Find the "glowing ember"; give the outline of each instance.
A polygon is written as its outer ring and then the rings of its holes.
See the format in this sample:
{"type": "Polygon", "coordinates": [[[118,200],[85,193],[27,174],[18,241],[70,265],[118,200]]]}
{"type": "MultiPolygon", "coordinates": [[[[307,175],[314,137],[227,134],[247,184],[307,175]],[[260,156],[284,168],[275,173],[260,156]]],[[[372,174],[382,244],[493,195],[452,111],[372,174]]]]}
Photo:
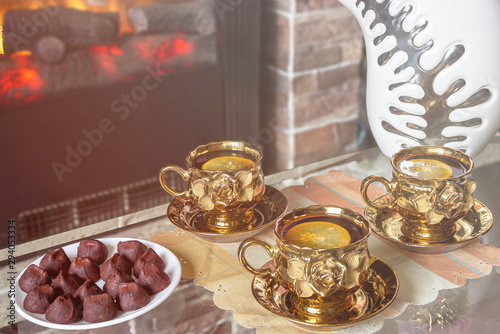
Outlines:
{"type": "Polygon", "coordinates": [[[194,47],[192,43],[189,43],[184,40],[180,38],[175,38],[174,43],[174,49],[180,54],[184,55],[189,53],[193,50],[193,46],[194,47]]]}
{"type": "MultiPolygon", "coordinates": [[[[118,81],[126,81],[134,79],[134,74],[148,66],[158,74],[174,71],[171,66],[176,66],[176,57],[184,57],[194,51],[197,43],[185,38],[181,33],[164,38],[156,36],[142,36],[136,39],[131,39],[128,44],[122,44],[114,43],[89,47],[86,51],[82,49],[68,51],[72,52],[89,52],[95,71],[94,75],[89,76],[88,83],[92,85],[106,84],[118,81]]],[[[26,51],[10,55],[11,66],[0,68],[0,104],[12,104],[33,101],[47,95],[48,91],[53,89],[52,77],[47,74],[52,72],[46,70],[48,66],[57,66],[65,71],[66,66],[72,63],[70,59],[79,59],[68,55],[59,64],[49,65],[38,59],[32,52],[26,51]]],[[[182,66],[189,66],[188,61],[182,66]]],[[[73,66],[68,69],[74,70],[73,66]]]]}
{"type": "Polygon", "coordinates": [[[98,67],[104,69],[107,73],[121,79],[121,74],[117,66],[117,59],[124,54],[124,51],[117,46],[118,45],[114,44],[106,45],[94,46],[90,48],[90,51],[97,63],[98,67]]]}
{"type": "MultiPolygon", "coordinates": [[[[66,45],[63,55],[52,63],[41,57],[40,49],[29,46],[33,51],[25,50],[16,52],[7,56],[1,56],[4,62],[0,68],[0,105],[13,104],[37,100],[54,92],[59,94],[67,89],[78,87],[80,78],[75,78],[75,83],[71,80],[73,73],[80,76],[81,68],[72,62],[79,61],[80,56],[86,61],[90,60],[93,66],[85,67],[85,70],[92,68],[93,71],[86,71],[82,83],[89,86],[95,86],[111,84],[117,81],[122,81],[132,80],[137,73],[143,73],[146,67],[159,74],[170,72],[179,65],[186,67],[196,64],[196,53],[192,52],[200,45],[189,36],[185,36],[181,33],[148,36],[135,34],[128,22],[128,8],[120,5],[120,1],[93,2],[86,0],[48,0],[40,1],[0,0],[0,56],[15,50],[4,49],[3,34],[7,32],[3,26],[3,20],[5,13],[9,10],[36,10],[44,7],[61,6],[92,12],[105,12],[118,13],[120,22],[120,33],[114,43],[81,48],[70,45],[66,45]],[[106,6],[88,5],[98,3],[108,4],[106,6]],[[186,62],[180,62],[185,58],[186,62]]],[[[142,4],[159,0],[137,0],[142,4]]],[[[61,7],[53,7],[51,13],[61,7]]]]}
{"type": "Polygon", "coordinates": [[[22,101],[29,101],[37,99],[41,96],[41,92],[45,84],[39,74],[37,69],[28,65],[30,56],[16,56],[16,66],[11,67],[0,70],[0,100],[7,104],[22,101]]]}
{"type": "Polygon", "coordinates": [[[152,38],[146,38],[142,41],[136,43],[136,48],[135,49],[137,53],[141,58],[145,60],[166,61],[176,56],[181,55],[185,55],[191,52],[194,48],[194,44],[188,42],[181,37],[177,36],[173,40],[169,39],[165,40],[164,44],[158,45],[152,38]]]}

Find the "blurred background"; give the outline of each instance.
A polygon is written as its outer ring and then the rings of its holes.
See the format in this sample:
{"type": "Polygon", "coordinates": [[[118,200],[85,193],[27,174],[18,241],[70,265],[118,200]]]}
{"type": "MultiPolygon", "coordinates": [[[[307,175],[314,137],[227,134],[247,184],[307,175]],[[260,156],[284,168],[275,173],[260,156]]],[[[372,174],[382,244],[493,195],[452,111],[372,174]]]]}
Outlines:
{"type": "MultiPolygon", "coordinates": [[[[185,156],[198,145],[219,140],[242,140],[258,144],[264,151],[263,165],[266,175],[374,146],[366,121],[364,94],[365,78],[364,44],[361,31],[354,16],[336,0],[297,0],[293,11],[289,0],[1,0],[0,5],[0,149],[2,156],[2,172],[0,176],[0,216],[4,225],[11,218],[17,222],[17,244],[166,203],[170,198],[158,183],[157,174],[164,164],[184,165],[185,156]]],[[[180,190],[185,186],[176,174],[169,175],[180,190]]]]}

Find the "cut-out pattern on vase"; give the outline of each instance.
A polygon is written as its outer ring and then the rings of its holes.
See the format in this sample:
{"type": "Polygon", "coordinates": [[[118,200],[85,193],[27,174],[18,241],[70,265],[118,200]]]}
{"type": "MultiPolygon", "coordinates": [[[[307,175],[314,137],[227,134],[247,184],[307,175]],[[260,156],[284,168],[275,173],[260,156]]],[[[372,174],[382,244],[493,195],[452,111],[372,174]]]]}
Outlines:
{"type": "Polygon", "coordinates": [[[362,28],[366,44],[368,68],[367,89],[367,109],[370,126],[378,145],[388,157],[402,148],[420,145],[447,146],[463,150],[472,157],[481,151],[500,126],[500,107],[498,98],[500,75],[500,68],[497,64],[500,57],[500,2],[496,0],[481,1],[481,5],[471,0],[442,0],[438,2],[430,0],[340,0],[357,18],[362,28]]]}

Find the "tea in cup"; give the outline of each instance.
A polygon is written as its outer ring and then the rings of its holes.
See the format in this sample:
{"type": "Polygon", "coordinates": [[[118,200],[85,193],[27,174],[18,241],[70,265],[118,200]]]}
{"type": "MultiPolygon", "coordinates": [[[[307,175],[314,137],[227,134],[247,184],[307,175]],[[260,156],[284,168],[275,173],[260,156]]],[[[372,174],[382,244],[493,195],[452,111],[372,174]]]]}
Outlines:
{"type": "Polygon", "coordinates": [[[276,245],[272,246],[265,242],[254,238],[246,239],[240,246],[238,252],[240,261],[247,270],[258,276],[270,276],[291,293],[291,302],[296,311],[307,317],[326,319],[338,315],[352,307],[353,303],[353,296],[365,283],[369,274],[370,258],[368,247],[369,225],[363,216],[351,210],[332,206],[308,206],[310,207],[296,209],[284,215],[278,222],[275,228],[276,245]],[[258,245],[265,249],[275,264],[273,268],[254,269],[248,262],[245,255],[246,250],[253,245],[258,245]]]}
{"type": "Polygon", "coordinates": [[[242,228],[251,224],[255,218],[253,209],[262,198],[265,191],[264,177],[261,168],[262,152],[257,146],[241,141],[224,141],[215,142],[200,146],[191,152],[186,159],[187,170],[175,165],[167,165],[162,168],[159,175],[159,179],[162,186],[166,191],[175,196],[185,196],[208,215],[207,224],[209,228],[215,231],[228,231],[242,228]],[[188,191],[177,191],[171,188],[166,182],[164,176],[169,171],[177,172],[188,184],[188,191]]]}
{"type": "Polygon", "coordinates": [[[392,156],[391,161],[393,179],[389,181],[381,176],[370,176],[364,179],[361,186],[361,194],[367,205],[378,210],[391,210],[397,212],[404,218],[402,224],[401,231],[407,238],[429,242],[440,242],[449,239],[455,232],[455,222],[466,214],[472,207],[474,203],[473,193],[476,187],[476,182],[470,178],[473,165],[472,158],[461,151],[446,147],[432,146],[418,146],[410,148],[403,149],[392,156]],[[374,182],[383,183],[389,194],[389,200],[384,202],[375,202],[368,198],[367,191],[369,186],[374,182]]]}

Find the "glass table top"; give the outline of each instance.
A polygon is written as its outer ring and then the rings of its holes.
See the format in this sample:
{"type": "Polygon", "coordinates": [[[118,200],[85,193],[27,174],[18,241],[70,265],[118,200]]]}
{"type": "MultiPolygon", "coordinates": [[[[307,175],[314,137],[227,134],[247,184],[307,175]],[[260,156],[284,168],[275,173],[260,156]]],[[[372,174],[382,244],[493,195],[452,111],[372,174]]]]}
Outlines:
{"type": "MultiPolygon", "coordinates": [[[[393,319],[386,320],[380,333],[425,333],[429,332],[444,333],[452,332],[459,326],[465,334],[479,329],[486,333],[497,328],[500,323],[498,312],[500,305],[500,267],[493,267],[491,274],[477,279],[471,279],[462,287],[450,290],[442,290],[435,301],[426,305],[411,305],[399,316],[393,319]]],[[[128,215],[108,220],[52,236],[17,245],[15,246],[16,272],[20,271],[47,250],[72,243],[84,238],[117,237],[132,237],[146,240],[155,232],[174,231],[174,225],[166,220],[166,210],[168,203],[128,215]]],[[[171,314],[175,313],[173,332],[182,332],[179,325],[188,323],[201,315],[195,309],[200,308],[200,301],[212,318],[206,321],[206,328],[196,328],[195,332],[211,332],[207,329],[217,324],[217,333],[253,333],[256,329],[246,329],[236,324],[230,311],[219,310],[210,299],[210,292],[194,285],[191,280],[183,280],[175,293],[155,310],[134,320],[128,326],[143,328],[141,322],[148,323],[152,332],[163,330],[172,325],[160,315],[162,311],[171,314]],[[185,306],[185,311],[178,307],[180,302],[185,306]]],[[[266,176],[266,184],[280,189],[293,185],[302,185],[308,177],[322,174],[331,169],[341,170],[347,175],[361,180],[367,176],[377,174],[391,179],[391,170],[389,159],[380,153],[377,147],[367,150],[327,160],[266,176]]],[[[500,217],[500,136],[496,136],[480,155],[474,158],[475,167],[471,177],[478,183],[474,196],[491,210],[494,217],[500,217]]],[[[0,323],[0,332],[54,332],[22,320],[17,314],[15,327],[9,327],[6,320],[0,323]]],[[[480,238],[483,243],[500,247],[500,225],[494,223],[492,230],[480,238]]],[[[0,288],[4,297],[1,301],[1,319],[6,319],[6,310],[8,306],[7,294],[9,289],[4,278],[0,288]]],[[[4,249],[0,256],[2,271],[5,277],[7,270],[7,253],[4,249]]],[[[200,318],[199,324],[204,324],[204,320],[200,318]]]]}

